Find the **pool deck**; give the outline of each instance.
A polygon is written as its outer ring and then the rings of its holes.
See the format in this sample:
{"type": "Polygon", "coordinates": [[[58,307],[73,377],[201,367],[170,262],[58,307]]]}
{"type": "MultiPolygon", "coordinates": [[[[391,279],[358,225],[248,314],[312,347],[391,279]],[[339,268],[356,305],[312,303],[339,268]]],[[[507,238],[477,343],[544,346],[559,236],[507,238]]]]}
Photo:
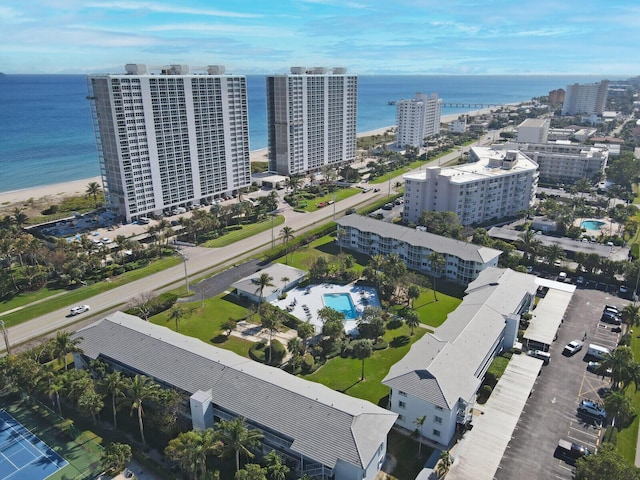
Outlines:
{"type": "Polygon", "coordinates": [[[579,218],[574,221],[574,225],[578,227],[585,228],[581,226],[585,222],[597,222],[603,225],[598,229],[592,230],[587,228],[585,234],[592,236],[598,237],[602,234],[608,235],[611,234],[619,234],[622,227],[623,226],[613,221],[608,218],[602,218],[598,219],[594,218],[579,218]]]}
{"type": "MultiPolygon", "coordinates": [[[[322,322],[317,316],[317,311],[325,306],[322,294],[349,293],[359,317],[367,306],[381,307],[377,292],[374,288],[357,286],[354,283],[343,285],[324,283],[314,285],[304,288],[297,288],[289,291],[285,299],[272,302],[272,304],[288,312],[303,321],[309,321],[315,328],[316,333],[320,333],[322,328],[322,322]]],[[[345,330],[348,334],[357,329],[357,320],[345,320],[345,330]]]]}

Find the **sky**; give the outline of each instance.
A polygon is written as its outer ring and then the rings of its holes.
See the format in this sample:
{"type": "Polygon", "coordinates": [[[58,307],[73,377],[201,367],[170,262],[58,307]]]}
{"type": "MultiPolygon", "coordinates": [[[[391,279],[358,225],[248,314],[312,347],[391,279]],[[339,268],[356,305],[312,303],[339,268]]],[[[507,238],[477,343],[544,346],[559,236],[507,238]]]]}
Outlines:
{"type": "Polygon", "coordinates": [[[557,74],[640,75],[640,2],[635,0],[241,0],[3,0],[0,4],[0,73],[78,73],[123,72],[125,63],[144,63],[148,65],[184,64],[199,66],[215,64],[224,65],[227,72],[242,74],[286,73],[291,66],[346,67],[348,72],[359,74],[557,74]]]}

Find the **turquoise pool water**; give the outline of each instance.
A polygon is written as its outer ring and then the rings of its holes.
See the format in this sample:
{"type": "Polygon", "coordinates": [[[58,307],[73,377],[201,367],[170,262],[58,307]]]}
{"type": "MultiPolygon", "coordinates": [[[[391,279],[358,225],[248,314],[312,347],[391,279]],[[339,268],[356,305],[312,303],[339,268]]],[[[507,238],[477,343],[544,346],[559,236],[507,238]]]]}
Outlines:
{"type": "Polygon", "coordinates": [[[581,227],[587,230],[598,231],[605,225],[605,222],[598,221],[594,220],[586,220],[581,223],[581,227]]]}
{"type": "Polygon", "coordinates": [[[358,316],[353,301],[349,293],[331,293],[329,294],[323,294],[324,305],[343,313],[346,320],[355,320],[358,316]]]}

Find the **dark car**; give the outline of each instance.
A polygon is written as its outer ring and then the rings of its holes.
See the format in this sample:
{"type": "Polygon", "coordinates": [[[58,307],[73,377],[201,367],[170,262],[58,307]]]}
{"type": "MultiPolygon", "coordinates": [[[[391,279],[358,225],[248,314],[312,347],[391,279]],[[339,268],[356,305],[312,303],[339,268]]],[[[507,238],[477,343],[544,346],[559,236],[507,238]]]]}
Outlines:
{"type": "Polygon", "coordinates": [[[566,440],[560,440],[557,447],[556,452],[556,456],[563,459],[567,463],[571,465],[575,465],[576,460],[583,457],[590,455],[591,451],[584,446],[580,444],[570,442],[566,440]]]}
{"type": "Polygon", "coordinates": [[[616,325],[620,325],[622,323],[621,322],[620,318],[610,311],[605,310],[602,315],[601,320],[604,324],[605,323],[616,325]]]}

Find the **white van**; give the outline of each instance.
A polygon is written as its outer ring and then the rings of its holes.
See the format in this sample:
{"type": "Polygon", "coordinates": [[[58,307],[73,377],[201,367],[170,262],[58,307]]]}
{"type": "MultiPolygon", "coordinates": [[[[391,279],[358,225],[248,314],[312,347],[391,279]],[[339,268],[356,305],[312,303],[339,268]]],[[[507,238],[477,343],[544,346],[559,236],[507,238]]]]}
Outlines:
{"type": "Polygon", "coordinates": [[[595,344],[589,344],[587,355],[599,360],[600,360],[606,355],[611,353],[611,349],[595,344]]]}
{"type": "Polygon", "coordinates": [[[547,352],[539,350],[528,350],[527,355],[537,358],[543,361],[543,364],[546,365],[550,362],[551,354],[547,352]]]}

